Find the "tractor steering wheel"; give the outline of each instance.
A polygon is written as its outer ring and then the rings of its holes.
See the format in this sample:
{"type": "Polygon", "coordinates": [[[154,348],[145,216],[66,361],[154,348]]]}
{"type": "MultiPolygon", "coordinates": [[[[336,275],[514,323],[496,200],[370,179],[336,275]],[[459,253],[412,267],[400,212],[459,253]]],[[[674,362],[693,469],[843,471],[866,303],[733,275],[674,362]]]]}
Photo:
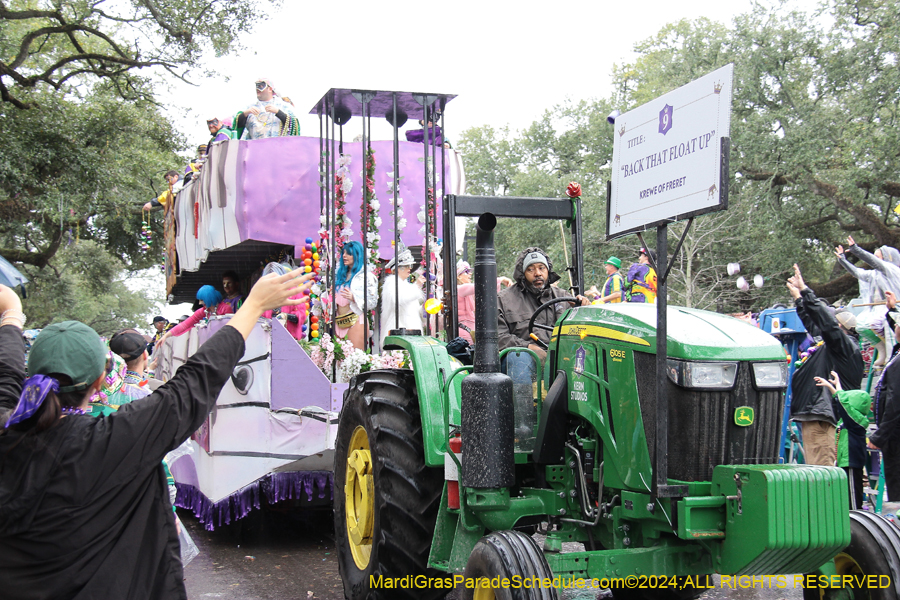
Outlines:
{"type": "Polygon", "coordinates": [[[563,302],[568,302],[574,305],[580,305],[579,300],[573,297],[556,297],[544,303],[536,309],[529,320],[528,329],[528,333],[532,341],[546,350],[547,346],[544,342],[534,336],[533,332],[535,328],[546,330],[552,332],[553,327],[534,322],[536,318],[541,312],[554,305],[563,302]]]}

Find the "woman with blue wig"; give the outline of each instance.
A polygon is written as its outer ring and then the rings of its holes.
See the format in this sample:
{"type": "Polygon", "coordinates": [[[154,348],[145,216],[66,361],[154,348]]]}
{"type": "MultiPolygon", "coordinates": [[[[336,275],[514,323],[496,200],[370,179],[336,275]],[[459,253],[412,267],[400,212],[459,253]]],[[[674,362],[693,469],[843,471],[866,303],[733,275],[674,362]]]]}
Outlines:
{"type": "Polygon", "coordinates": [[[195,325],[201,321],[215,315],[220,315],[233,314],[234,311],[231,304],[223,301],[223,295],[211,285],[204,285],[197,291],[196,298],[202,306],[190,316],[190,317],[167,332],[157,341],[157,346],[163,344],[165,340],[172,336],[179,336],[189,331],[195,325]]]}
{"type": "Polygon", "coordinates": [[[294,297],[309,287],[313,275],[293,271],[281,276],[268,274],[258,281],[237,313],[193,354],[164,385],[142,400],[126,404],[109,417],[89,417],[89,399],[103,385],[107,368],[107,349],[96,332],[83,323],[68,321],[47,326],[37,337],[25,365],[22,329],[26,321],[18,296],[7,287],[0,285],[0,543],[0,580],[5,598],[183,600],[187,598],[174,516],[162,464],[163,456],[183,443],[208,418],[219,394],[245,350],[245,342],[264,311],[304,301],[294,297]]]}
{"type": "Polygon", "coordinates": [[[378,301],[377,277],[369,268],[365,268],[365,259],[364,248],[360,242],[352,241],[344,243],[341,262],[335,277],[337,315],[335,319],[335,333],[337,337],[349,339],[357,349],[365,349],[365,327],[361,318],[366,310],[374,310],[378,301]]]}

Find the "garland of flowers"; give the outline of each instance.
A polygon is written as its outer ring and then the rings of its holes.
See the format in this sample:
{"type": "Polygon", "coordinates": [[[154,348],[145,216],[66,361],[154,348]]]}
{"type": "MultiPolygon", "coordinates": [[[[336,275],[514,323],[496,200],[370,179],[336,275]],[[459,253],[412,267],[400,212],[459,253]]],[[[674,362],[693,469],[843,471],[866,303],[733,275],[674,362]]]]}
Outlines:
{"type": "Polygon", "coordinates": [[[425,256],[426,238],[432,251],[437,243],[436,230],[436,222],[435,218],[436,212],[436,205],[434,192],[433,188],[428,188],[427,191],[426,203],[420,210],[417,216],[419,221],[422,225],[419,230],[419,234],[423,237],[421,256],[421,265],[430,271],[429,266],[429,257],[425,256]],[[428,217],[428,228],[426,232],[426,210],[428,217]]]}
{"type": "MultiPolygon", "coordinates": [[[[341,153],[338,168],[335,174],[334,190],[335,194],[335,215],[334,229],[336,252],[340,253],[344,243],[352,237],[352,220],[347,216],[346,207],[346,198],[352,190],[353,185],[348,165],[351,161],[351,155],[341,153]]],[[[319,231],[320,238],[327,243],[329,235],[327,213],[320,216],[321,227],[319,231]]]]}
{"type": "MultiPolygon", "coordinates": [[[[389,180],[387,192],[391,205],[391,229],[396,232],[396,239],[400,239],[407,224],[402,207],[403,199],[399,195],[399,189],[397,191],[396,203],[394,199],[394,181],[395,173],[392,171],[387,173],[389,180]],[[394,217],[396,214],[396,228],[394,225],[394,217]]],[[[403,179],[402,175],[399,179],[403,179]]],[[[396,169],[396,164],[394,168],[396,169]]],[[[392,245],[393,247],[393,238],[392,245]]],[[[399,188],[399,180],[398,187],[399,188]]]]}
{"type": "Polygon", "coordinates": [[[334,340],[328,333],[323,333],[319,340],[310,342],[300,341],[301,347],[306,351],[312,361],[327,377],[331,378],[332,366],[336,365],[336,383],[345,383],[360,373],[378,369],[389,369],[412,368],[408,354],[404,351],[392,351],[379,354],[369,354],[362,350],[355,348],[349,340],[341,339],[334,340]]]}
{"type": "Polygon", "coordinates": [[[380,230],[382,220],[379,215],[380,205],[374,190],[375,158],[373,149],[368,149],[366,153],[365,170],[363,176],[365,183],[364,205],[361,209],[361,218],[366,224],[366,230],[365,239],[361,239],[366,250],[366,262],[374,268],[376,275],[380,272],[377,267],[379,258],[380,230]]]}

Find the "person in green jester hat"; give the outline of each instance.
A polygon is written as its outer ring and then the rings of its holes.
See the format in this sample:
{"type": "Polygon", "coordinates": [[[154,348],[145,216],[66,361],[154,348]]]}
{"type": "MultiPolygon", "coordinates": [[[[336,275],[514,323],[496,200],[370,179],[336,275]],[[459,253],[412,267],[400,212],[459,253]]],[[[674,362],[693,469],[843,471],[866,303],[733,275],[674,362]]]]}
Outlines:
{"type": "Polygon", "coordinates": [[[604,267],[608,276],[603,286],[601,295],[598,299],[594,301],[594,304],[617,303],[623,302],[624,286],[624,279],[619,271],[621,267],[621,259],[611,255],[605,263],[604,267]]]}
{"type": "Polygon", "coordinates": [[[862,509],[864,499],[863,486],[863,469],[866,457],[866,429],[871,398],[867,392],[860,390],[843,390],[838,374],[831,370],[829,380],[819,377],[815,377],[816,386],[826,388],[832,395],[834,412],[839,418],[836,430],[837,452],[837,466],[843,468],[847,474],[850,498],[850,510],[862,509]]]}

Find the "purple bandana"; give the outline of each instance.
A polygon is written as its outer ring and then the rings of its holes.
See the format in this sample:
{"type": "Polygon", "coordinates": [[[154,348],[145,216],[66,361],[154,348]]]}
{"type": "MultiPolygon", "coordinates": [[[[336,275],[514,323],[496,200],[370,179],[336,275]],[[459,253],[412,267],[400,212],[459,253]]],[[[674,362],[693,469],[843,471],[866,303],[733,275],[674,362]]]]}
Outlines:
{"type": "Polygon", "coordinates": [[[45,375],[38,374],[28,378],[23,383],[23,389],[16,407],[5,424],[5,428],[30,418],[40,407],[50,391],[57,392],[59,389],[59,382],[55,379],[45,375]]]}

